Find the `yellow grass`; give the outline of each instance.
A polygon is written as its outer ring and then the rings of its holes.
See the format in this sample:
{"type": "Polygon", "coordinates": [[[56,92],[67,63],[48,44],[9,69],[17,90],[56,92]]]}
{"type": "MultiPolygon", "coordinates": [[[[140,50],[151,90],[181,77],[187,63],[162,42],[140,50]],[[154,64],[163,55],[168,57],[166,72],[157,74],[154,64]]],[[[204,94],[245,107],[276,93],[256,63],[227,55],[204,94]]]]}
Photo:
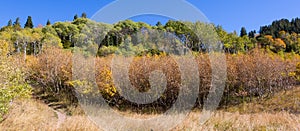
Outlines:
{"type": "MultiPolygon", "coordinates": [[[[258,113],[248,114],[232,113],[221,111],[216,111],[212,116],[210,120],[203,125],[199,125],[199,117],[201,117],[201,112],[195,111],[190,113],[186,120],[175,128],[173,129],[174,131],[181,130],[300,130],[300,116],[296,114],[291,114],[286,112],[268,113],[258,113]]],[[[60,131],[73,130],[83,130],[88,131],[101,130],[90,120],[84,115],[68,116],[62,120],[59,120],[58,115],[50,108],[44,104],[40,102],[33,100],[25,100],[21,101],[17,101],[12,105],[12,109],[7,117],[7,119],[0,124],[0,130],[56,130],[60,131]]],[[[158,115],[150,115],[146,116],[134,114],[128,115],[135,118],[155,117],[158,115]]],[[[115,127],[116,130],[124,130],[120,127],[115,127]]],[[[131,123],[129,126],[136,123],[131,123]]]]}
{"type": "Polygon", "coordinates": [[[267,112],[271,113],[283,111],[293,113],[295,114],[299,114],[300,112],[300,87],[294,87],[296,88],[290,90],[284,91],[282,91],[262,100],[258,99],[250,103],[244,103],[237,106],[233,106],[226,109],[227,111],[231,112],[250,113],[254,113],[267,112]]]}
{"type": "Polygon", "coordinates": [[[12,106],[9,114],[7,115],[5,120],[1,123],[0,124],[0,131],[5,130],[23,131],[42,130],[51,131],[56,130],[60,131],[83,130],[98,130],[98,127],[91,121],[85,116],[68,116],[64,119],[62,121],[58,119],[58,114],[56,113],[50,108],[46,105],[40,102],[38,102],[34,100],[22,100],[24,101],[20,101],[14,102],[12,106]]]}

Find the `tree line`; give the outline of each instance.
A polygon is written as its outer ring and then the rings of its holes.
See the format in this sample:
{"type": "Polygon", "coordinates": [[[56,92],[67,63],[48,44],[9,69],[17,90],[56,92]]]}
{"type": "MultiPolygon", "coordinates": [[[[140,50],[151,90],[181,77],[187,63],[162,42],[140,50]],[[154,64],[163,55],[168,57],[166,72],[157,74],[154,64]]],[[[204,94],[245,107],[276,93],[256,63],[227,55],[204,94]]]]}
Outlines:
{"type": "MultiPolygon", "coordinates": [[[[82,13],[81,17],[75,14],[73,21],[65,22],[57,22],[53,24],[48,20],[45,26],[34,27],[33,21],[31,16],[28,17],[23,29],[20,23],[20,18],[18,18],[13,22],[9,19],[7,26],[2,27],[0,31],[0,39],[8,42],[10,46],[11,51],[8,55],[16,53],[23,53],[26,60],[26,55],[36,55],[40,53],[44,47],[53,46],[66,49],[72,49],[76,46],[79,46],[88,52],[92,48],[97,48],[98,50],[93,52],[100,56],[105,56],[113,53],[116,51],[116,47],[126,44],[126,40],[131,39],[127,46],[131,47],[145,41],[141,41],[141,35],[148,35],[146,34],[139,34],[139,32],[153,30],[165,34],[169,33],[175,36],[178,43],[184,44],[188,48],[196,52],[208,52],[211,45],[209,41],[212,37],[213,33],[209,32],[210,29],[216,32],[222,44],[221,47],[224,52],[234,54],[247,52],[255,48],[259,48],[271,51],[277,53],[292,52],[298,54],[300,53],[300,19],[296,18],[291,21],[284,19],[274,21],[271,25],[263,26],[261,27],[259,32],[253,31],[247,32],[245,27],[242,27],[239,35],[236,31],[232,32],[226,32],[221,26],[208,23],[196,22],[176,21],[170,20],[164,25],[160,22],[153,26],[142,22],[135,22],[130,20],[126,20],[113,24],[109,24],[97,22],[88,19],[86,13],[82,13]]],[[[142,36],[151,39],[151,42],[157,41],[164,38],[142,36]]]]}

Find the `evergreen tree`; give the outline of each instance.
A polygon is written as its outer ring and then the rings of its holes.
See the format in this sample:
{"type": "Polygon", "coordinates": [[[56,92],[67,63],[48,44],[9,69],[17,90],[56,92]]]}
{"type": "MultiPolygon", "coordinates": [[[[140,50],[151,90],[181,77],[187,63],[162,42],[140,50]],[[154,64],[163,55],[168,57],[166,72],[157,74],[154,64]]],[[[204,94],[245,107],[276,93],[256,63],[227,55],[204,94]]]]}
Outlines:
{"type": "Polygon", "coordinates": [[[12,25],[12,21],[11,18],[8,22],[7,26],[12,26],[13,24],[12,25]]]}
{"type": "Polygon", "coordinates": [[[17,17],[14,23],[13,26],[15,29],[20,29],[21,27],[20,20],[19,16],[18,19],[17,17]]]}
{"type": "Polygon", "coordinates": [[[240,33],[240,37],[246,36],[247,35],[247,31],[246,31],[245,27],[242,27],[240,33]]]}
{"type": "Polygon", "coordinates": [[[86,13],[82,13],[81,17],[83,18],[87,18],[87,14],[86,13]]]}
{"type": "Polygon", "coordinates": [[[29,15],[25,24],[24,28],[33,28],[33,26],[32,17],[30,16],[29,15]]]}
{"type": "Polygon", "coordinates": [[[51,25],[51,23],[49,19],[48,18],[46,25],[51,25]]]}
{"type": "Polygon", "coordinates": [[[76,14],[73,19],[74,22],[77,18],[78,20],[78,15],[76,14]]]}
{"type": "Polygon", "coordinates": [[[248,34],[249,39],[250,38],[254,38],[256,33],[256,30],[252,30],[254,31],[250,31],[248,34]]]}
{"type": "Polygon", "coordinates": [[[159,20],[156,25],[157,26],[162,26],[162,24],[159,20]]]}

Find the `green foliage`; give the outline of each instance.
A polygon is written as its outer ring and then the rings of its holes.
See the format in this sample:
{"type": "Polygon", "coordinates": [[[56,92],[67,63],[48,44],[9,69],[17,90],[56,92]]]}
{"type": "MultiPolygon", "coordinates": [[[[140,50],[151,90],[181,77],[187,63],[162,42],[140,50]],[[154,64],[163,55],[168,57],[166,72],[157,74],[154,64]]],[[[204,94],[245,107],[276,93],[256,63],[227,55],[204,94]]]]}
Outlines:
{"type": "Polygon", "coordinates": [[[87,18],[87,15],[84,11],[81,16],[81,18],[87,18]]]}
{"type": "Polygon", "coordinates": [[[61,40],[64,48],[67,49],[71,47],[74,47],[74,43],[73,39],[75,35],[76,36],[79,32],[79,30],[76,25],[73,24],[68,22],[58,22],[51,26],[54,28],[61,40]]]}
{"type": "Polygon", "coordinates": [[[115,54],[118,49],[119,48],[114,46],[110,46],[106,47],[108,46],[104,46],[98,50],[98,56],[107,56],[111,54],[115,54]]]}
{"type": "Polygon", "coordinates": [[[51,25],[51,23],[49,19],[48,18],[46,25],[49,26],[51,25]]]}
{"type": "Polygon", "coordinates": [[[30,16],[29,15],[25,24],[24,28],[33,28],[34,24],[33,26],[32,17],[30,16]]]}
{"type": "Polygon", "coordinates": [[[13,24],[12,25],[12,21],[11,18],[8,22],[7,26],[12,26],[13,24]]]}
{"type": "Polygon", "coordinates": [[[244,27],[242,27],[240,33],[240,37],[246,36],[247,34],[246,28],[244,27]]]}
{"type": "Polygon", "coordinates": [[[250,31],[248,34],[249,39],[250,38],[254,38],[256,34],[256,30],[252,30],[254,31],[250,31]]]}
{"type": "MultiPolygon", "coordinates": [[[[290,52],[295,52],[296,54],[300,54],[300,18],[293,19],[290,21],[283,19],[274,22],[270,25],[261,27],[260,34],[256,34],[256,31],[251,31],[247,34],[245,27],[241,28],[239,37],[236,32],[230,33],[226,32],[221,26],[216,26],[212,24],[199,22],[186,22],[169,20],[164,26],[160,21],[154,26],[141,22],[134,22],[130,20],[121,21],[112,25],[95,22],[87,19],[86,13],[82,13],[80,18],[75,14],[73,22],[57,22],[52,25],[48,19],[47,26],[43,28],[42,33],[29,34],[23,35],[23,30],[20,25],[20,20],[18,17],[12,25],[11,19],[6,27],[1,28],[1,32],[13,32],[13,36],[9,43],[14,44],[16,52],[27,50],[26,54],[35,54],[33,50],[34,46],[40,45],[40,47],[45,47],[49,45],[62,46],[66,49],[70,49],[76,45],[85,48],[98,46],[99,48],[113,46],[117,47],[124,43],[126,39],[129,35],[132,39],[132,44],[135,45],[143,41],[137,36],[133,36],[138,33],[146,31],[151,29],[171,34],[178,38],[180,43],[192,50],[196,52],[208,52],[211,47],[220,47],[227,53],[237,54],[240,53],[245,53],[255,48],[261,48],[275,52],[275,53],[283,51],[283,53],[290,52]],[[215,41],[219,41],[213,36],[218,35],[223,45],[209,45],[215,41]],[[32,37],[37,35],[41,36],[41,39],[37,41],[32,41],[32,37]],[[54,38],[55,43],[51,43],[49,38],[54,38]],[[23,39],[25,35],[27,39],[23,39]]],[[[33,28],[32,19],[29,15],[24,28],[33,28]]],[[[34,51],[38,53],[42,51],[34,51]]],[[[7,40],[8,38],[3,38],[7,40]]]]}
{"type": "Polygon", "coordinates": [[[77,18],[78,20],[78,15],[76,14],[73,19],[74,22],[77,18]]]}
{"type": "Polygon", "coordinates": [[[166,23],[165,28],[167,31],[175,34],[185,46],[195,51],[199,51],[197,47],[196,48],[196,44],[200,42],[199,39],[195,33],[190,26],[187,25],[191,23],[187,23],[189,22],[173,21],[171,20],[166,23]]]}
{"type": "Polygon", "coordinates": [[[21,29],[20,18],[18,18],[20,17],[16,18],[15,22],[13,24],[14,29],[16,30],[20,30],[21,29]]]}

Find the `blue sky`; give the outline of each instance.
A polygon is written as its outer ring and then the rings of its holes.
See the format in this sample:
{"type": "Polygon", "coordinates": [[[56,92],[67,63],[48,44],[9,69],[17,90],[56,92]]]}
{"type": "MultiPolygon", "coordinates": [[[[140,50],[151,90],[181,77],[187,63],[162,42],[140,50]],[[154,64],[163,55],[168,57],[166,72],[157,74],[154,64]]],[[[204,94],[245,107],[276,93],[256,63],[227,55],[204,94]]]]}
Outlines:
{"type": "MultiPolygon", "coordinates": [[[[239,0],[241,1],[233,0],[186,0],[190,3],[196,7],[203,12],[210,21],[218,25],[222,25],[224,29],[230,32],[235,30],[239,31],[243,25],[249,31],[254,29],[258,30],[260,26],[264,25],[269,24],[274,20],[283,18],[292,19],[290,18],[300,17],[300,7],[299,9],[300,1],[298,0],[290,0],[284,1],[280,0],[239,0]]],[[[45,1],[35,0],[16,0],[10,1],[6,0],[1,2],[0,15],[0,26],[6,25],[9,19],[15,20],[16,17],[20,17],[23,26],[25,22],[28,15],[32,16],[34,24],[36,25],[40,24],[44,25],[49,18],[51,22],[62,21],[69,21],[73,19],[74,14],[80,14],[85,11],[88,15],[90,17],[99,10],[105,6],[114,1],[110,0],[91,0],[87,1],[77,0],[68,1],[62,0],[49,0],[45,1]]],[[[142,20],[153,24],[155,20],[147,20],[147,17],[138,17],[134,20],[142,20]]],[[[166,20],[163,18],[159,18],[162,21],[166,20]]],[[[180,10],[180,7],[177,8],[180,10]]]]}

